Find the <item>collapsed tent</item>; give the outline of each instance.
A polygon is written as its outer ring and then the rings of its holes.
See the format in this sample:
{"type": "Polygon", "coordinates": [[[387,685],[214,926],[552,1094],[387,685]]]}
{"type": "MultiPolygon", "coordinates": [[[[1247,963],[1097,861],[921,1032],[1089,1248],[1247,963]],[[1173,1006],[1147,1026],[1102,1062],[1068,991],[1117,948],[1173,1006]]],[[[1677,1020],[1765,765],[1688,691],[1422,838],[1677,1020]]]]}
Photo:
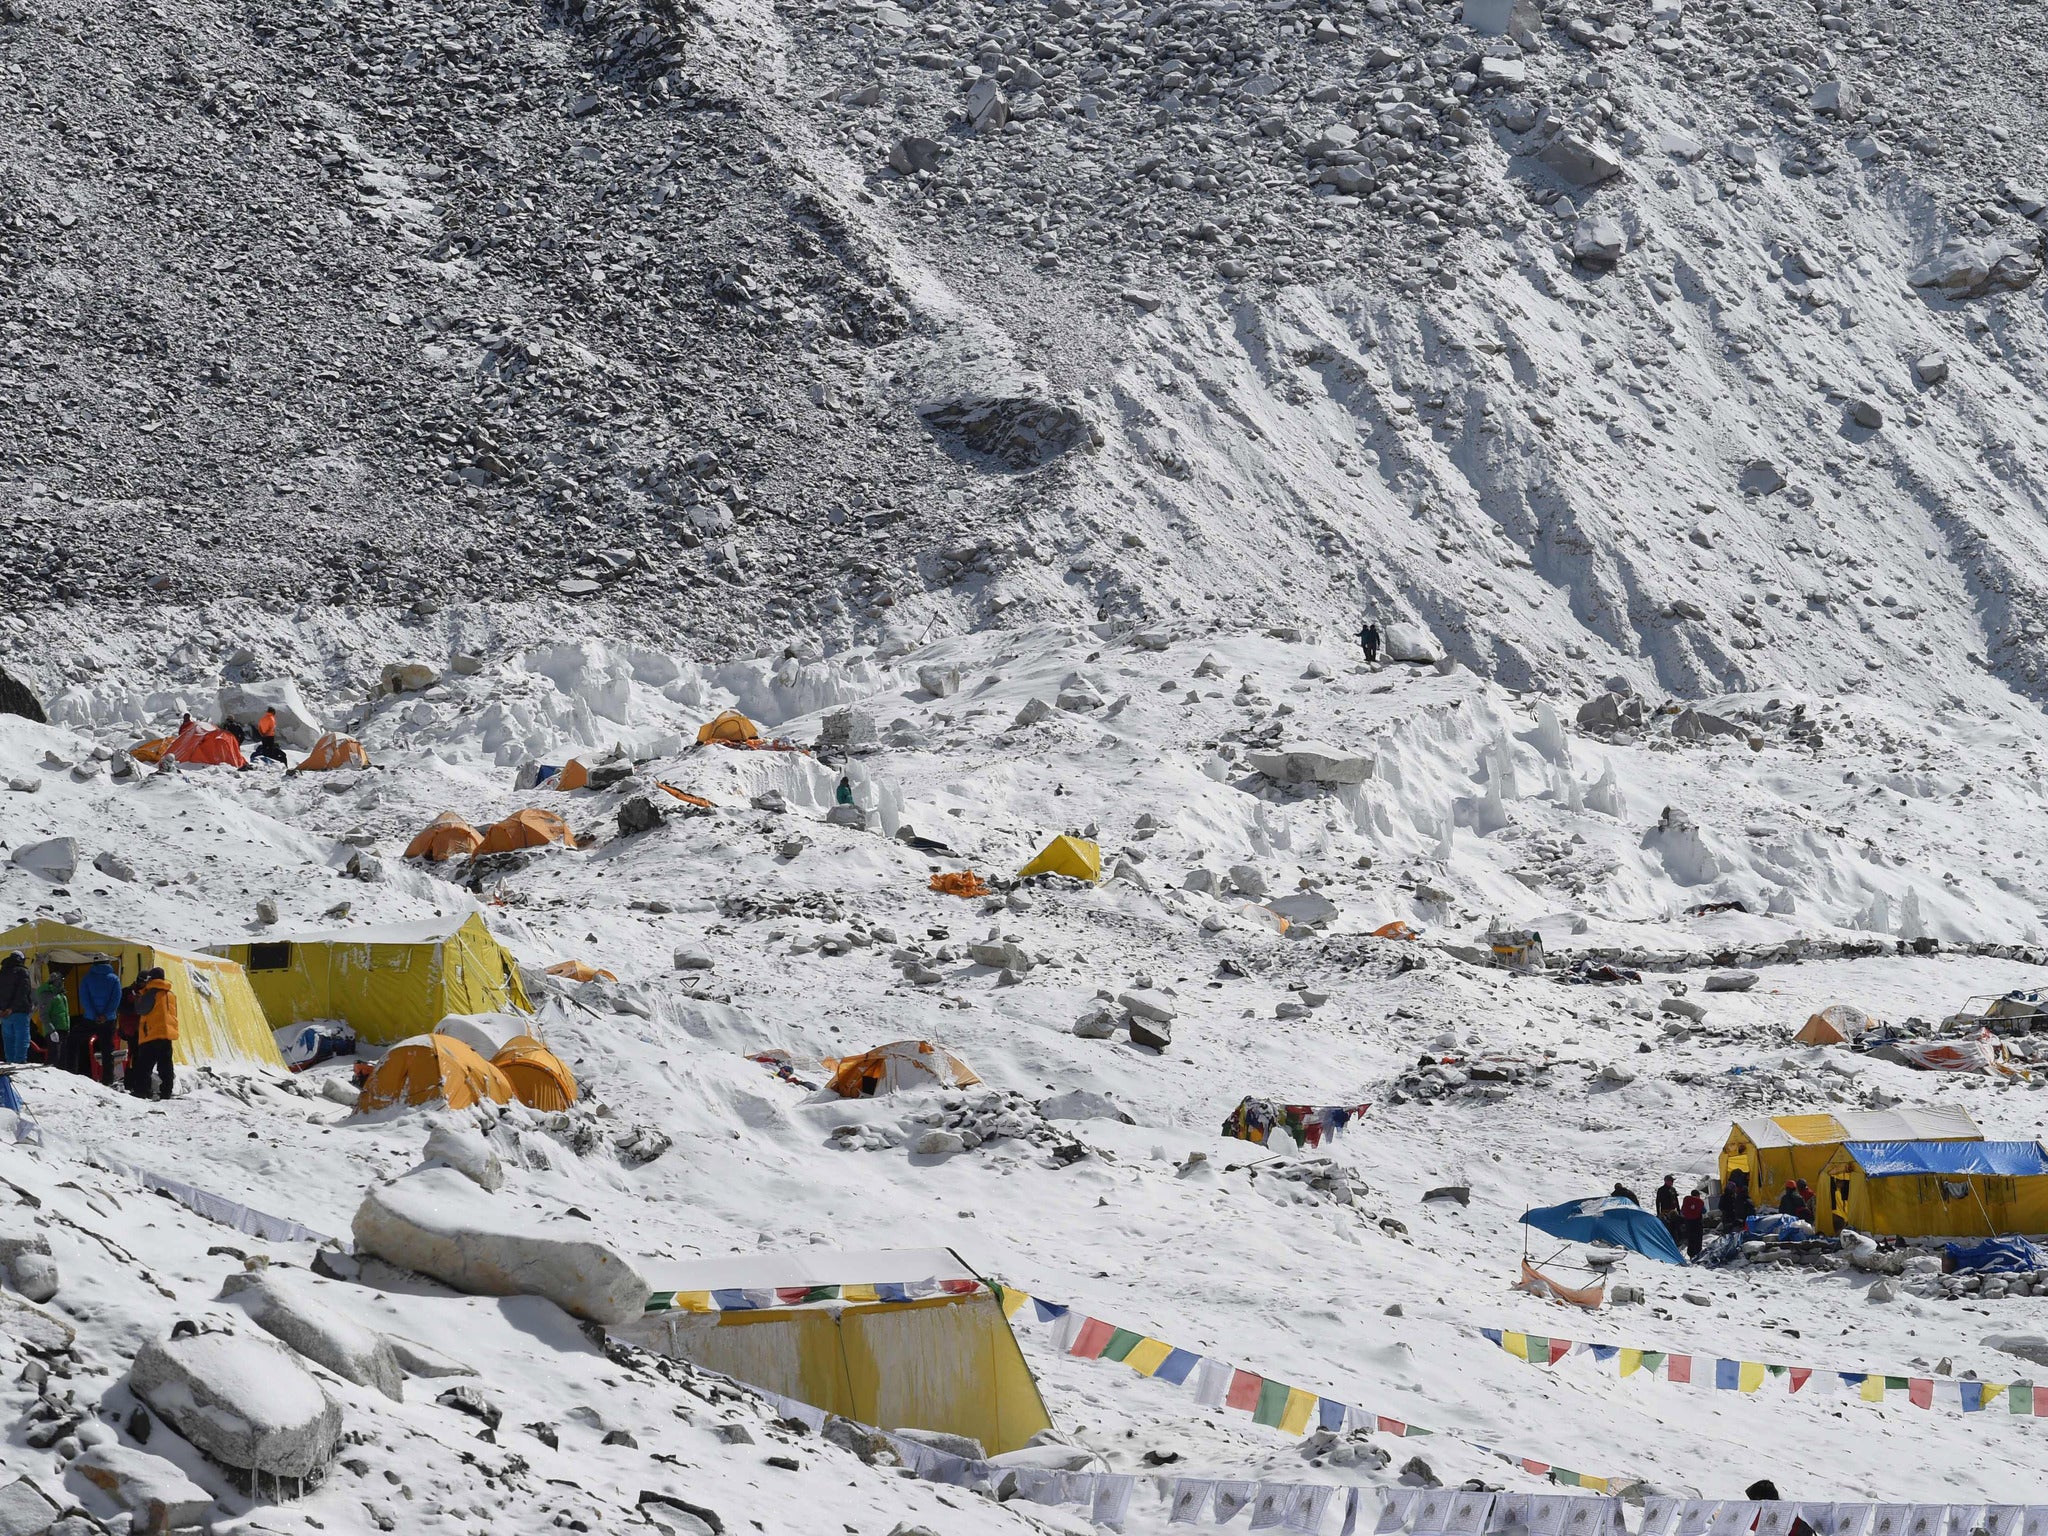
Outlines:
{"type": "Polygon", "coordinates": [[[1924,1041],[1895,1040],[1873,1048],[1872,1054],[1921,1070],[1970,1072],[2004,1076],[2023,1075],[2013,1065],[2006,1045],[1986,1032],[1972,1038],[1958,1038],[1924,1041]]]}
{"type": "Polygon", "coordinates": [[[1832,1004],[1811,1015],[1794,1037],[1796,1042],[1811,1045],[1829,1045],[1851,1043],[1878,1027],[1878,1021],[1860,1009],[1844,1004],[1832,1004]]]}
{"type": "Polygon", "coordinates": [[[298,765],[298,771],[327,771],[344,768],[366,768],[370,766],[366,751],[361,742],[355,738],[328,731],[320,736],[308,755],[298,765]]]}
{"type": "Polygon", "coordinates": [[[144,741],[128,749],[128,755],[135,760],[147,764],[155,764],[160,762],[173,744],[175,737],[165,736],[144,741]]]}
{"type": "Polygon", "coordinates": [[[2037,1141],[1851,1141],[1838,1147],[1822,1172],[1815,1226],[1826,1235],[1836,1235],[1844,1226],[1869,1234],[1908,1237],[1983,1237],[2048,1232],[2048,1156],[2037,1141]]]}
{"type": "Polygon", "coordinates": [[[1510,1288],[1541,1298],[1555,1300],[1587,1310],[1597,1310],[1604,1304],[1606,1289],[1604,1277],[1597,1285],[1585,1287],[1568,1286],[1537,1268],[1525,1258],[1521,1261],[1522,1279],[1510,1288]]]}
{"type": "Polygon", "coordinates": [[[429,1032],[447,1015],[490,1013],[510,1008],[532,1012],[512,956],[500,946],[478,913],[414,922],[308,934],[221,946],[214,951],[238,962],[272,1022],[279,1025],[323,1019],[342,1019],[367,1043],[386,1043],[429,1032]]]}
{"type": "Polygon", "coordinates": [[[55,977],[64,988],[73,1018],[81,1018],[76,985],[94,959],[106,958],[127,986],[150,968],[161,968],[177,1002],[179,1036],[173,1047],[173,1061],[180,1065],[239,1064],[284,1069],[271,1024],[241,965],[217,956],[176,952],[145,941],[115,936],[40,919],[0,934],[0,953],[20,949],[38,978],[55,977]]]}
{"type": "Polygon", "coordinates": [[[1806,1179],[1815,1189],[1822,1170],[1840,1145],[1852,1141],[1982,1141],[1983,1134],[1966,1109],[1956,1106],[1788,1115],[1734,1122],[1720,1156],[1718,1174],[1724,1184],[1738,1171],[1747,1171],[1753,1200],[1768,1201],[1789,1181],[1806,1179]]]}
{"type": "Polygon", "coordinates": [[[543,1111],[564,1111],[577,1101],[579,1093],[573,1074],[562,1061],[532,1036],[520,1036],[507,1044],[491,1060],[491,1065],[504,1075],[515,1097],[530,1108],[543,1111]]]}
{"type": "Polygon", "coordinates": [[[1277,1130],[1291,1137],[1297,1147],[1318,1147],[1326,1140],[1336,1140],[1356,1118],[1362,1117],[1370,1105],[1321,1106],[1282,1104],[1247,1095],[1223,1122],[1220,1134],[1260,1145],[1270,1144],[1277,1130]]]}
{"type": "Polygon", "coordinates": [[[1948,1243],[1944,1249],[1944,1270],[1953,1273],[2009,1274],[2037,1273],[2048,1269],[2048,1249],[2019,1236],[1983,1238],[1967,1243],[1948,1243]]]}
{"type": "Polygon", "coordinates": [[[718,744],[732,746],[744,746],[759,739],[761,735],[760,727],[737,710],[725,710],[701,727],[696,737],[698,744],[718,744]]]}
{"type": "Polygon", "coordinates": [[[654,1288],[646,1318],[617,1331],[632,1342],[851,1420],[887,1429],[913,1429],[965,1436],[994,1456],[1021,1449],[1052,1423],[997,1297],[949,1250],[838,1253],[815,1250],[707,1261],[647,1271],[654,1288]]]}
{"type": "Polygon", "coordinates": [[[1063,834],[1053,838],[1041,851],[1017,873],[1020,879],[1037,875],[1054,874],[1091,882],[1099,880],[1101,875],[1101,854],[1098,844],[1088,840],[1063,834]]]}
{"type": "Polygon", "coordinates": [[[439,815],[415,836],[404,851],[404,858],[425,858],[434,862],[444,862],[457,858],[465,858],[476,852],[484,837],[457,812],[444,812],[439,815]]]}
{"type": "Polygon", "coordinates": [[[466,1109],[486,1100],[501,1105],[511,1103],[514,1093],[503,1072],[451,1035],[422,1035],[396,1043],[363,1083],[354,1113],[368,1113],[400,1105],[410,1107],[444,1103],[448,1109],[466,1109]]]}
{"type": "Polygon", "coordinates": [[[1629,1249],[1662,1262],[1684,1265],[1687,1261],[1661,1220],[1628,1199],[1605,1195],[1523,1212],[1522,1223],[1546,1234],[1570,1241],[1598,1242],[1629,1249]]]}
{"type": "Polygon", "coordinates": [[[611,971],[591,966],[587,962],[572,959],[547,967],[546,974],[565,978],[578,983],[585,983],[600,979],[616,982],[618,978],[611,971]]]}
{"type": "Polygon", "coordinates": [[[821,1066],[829,1075],[828,1086],[842,1097],[869,1097],[910,1090],[945,1086],[964,1087],[980,1083],[979,1077],[952,1053],[924,1041],[907,1040],[890,1043],[849,1058],[826,1058],[821,1066]]]}
{"type": "Polygon", "coordinates": [[[932,892],[968,899],[974,899],[989,895],[992,889],[972,870],[934,874],[930,877],[929,888],[932,892]]]}
{"type": "Polygon", "coordinates": [[[172,739],[162,754],[162,758],[193,766],[210,765],[247,767],[239,740],[234,733],[222,728],[204,726],[195,721],[181,729],[172,739]]]}
{"type": "Polygon", "coordinates": [[[555,813],[535,808],[528,808],[516,812],[491,826],[484,834],[474,854],[481,856],[546,846],[555,842],[574,849],[576,843],[565,821],[555,813]]]}
{"type": "Polygon", "coordinates": [[[340,1056],[357,1054],[357,1038],[345,1025],[329,1021],[284,1026],[274,1031],[274,1038],[286,1066],[295,1073],[340,1056]]]}
{"type": "Polygon", "coordinates": [[[1420,936],[1419,932],[1404,921],[1396,920],[1380,926],[1372,931],[1370,936],[1383,939],[1398,940],[1417,940],[1420,936]]]}

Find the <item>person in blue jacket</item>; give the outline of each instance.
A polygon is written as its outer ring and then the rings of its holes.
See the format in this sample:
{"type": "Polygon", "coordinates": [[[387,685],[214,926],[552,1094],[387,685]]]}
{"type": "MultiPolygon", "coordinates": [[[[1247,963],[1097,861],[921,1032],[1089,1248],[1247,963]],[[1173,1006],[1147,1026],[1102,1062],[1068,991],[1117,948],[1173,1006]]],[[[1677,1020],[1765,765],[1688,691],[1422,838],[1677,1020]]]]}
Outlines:
{"type": "Polygon", "coordinates": [[[78,984],[79,1016],[72,1033],[72,1051],[68,1069],[80,1075],[90,1075],[93,1050],[96,1044],[101,1063],[101,1081],[112,1083],[116,1022],[123,990],[118,974],[107,960],[101,958],[94,961],[78,984]]]}
{"type": "Polygon", "coordinates": [[[9,1063],[25,1063],[28,1058],[31,1012],[33,1004],[33,986],[24,953],[14,950],[0,962],[0,1055],[9,1063]]]}

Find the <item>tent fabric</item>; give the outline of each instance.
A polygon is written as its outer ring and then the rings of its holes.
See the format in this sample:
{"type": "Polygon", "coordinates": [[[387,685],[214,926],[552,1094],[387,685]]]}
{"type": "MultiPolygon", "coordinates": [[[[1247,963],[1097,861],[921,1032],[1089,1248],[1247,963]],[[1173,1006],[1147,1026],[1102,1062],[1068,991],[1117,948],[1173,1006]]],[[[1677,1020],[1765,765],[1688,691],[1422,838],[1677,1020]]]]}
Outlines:
{"type": "Polygon", "coordinates": [[[577,845],[565,821],[553,812],[527,807],[490,826],[475,852],[478,856],[514,851],[557,843],[573,848],[577,845]]]}
{"type": "Polygon", "coordinates": [[[1018,871],[1018,878],[1027,878],[1035,875],[1055,874],[1092,882],[1101,878],[1101,854],[1098,844],[1088,840],[1063,834],[1053,838],[1034,858],[1018,871]]]}
{"type": "Polygon", "coordinates": [[[573,759],[556,773],[546,787],[561,792],[575,791],[589,786],[589,769],[578,759],[573,759]]]}
{"type": "Polygon", "coordinates": [[[610,971],[592,966],[586,962],[572,959],[547,967],[546,974],[565,978],[581,983],[602,979],[616,982],[618,978],[610,971]]]}
{"type": "Polygon", "coordinates": [[[827,1058],[822,1065],[829,1076],[828,1087],[843,1097],[868,1097],[915,1089],[944,1086],[963,1087],[980,1083],[980,1078],[955,1055],[926,1041],[897,1041],[848,1058],[827,1058]]]}
{"type": "Polygon", "coordinates": [[[1521,1263],[1522,1279],[1512,1289],[1538,1296],[1556,1300],[1588,1310],[1597,1310],[1603,1305],[1605,1298],[1605,1280],[1591,1287],[1572,1287],[1564,1285],[1523,1259],[1521,1263]]]}
{"type": "Polygon", "coordinates": [[[53,970],[60,972],[73,1017],[78,1017],[77,983],[91,957],[106,956],[127,986],[149,968],[162,967],[178,1005],[179,1037],[173,1044],[173,1061],[180,1065],[242,1065],[286,1069],[269,1020],[243,968],[228,958],[174,951],[143,940],[105,934],[49,920],[37,920],[0,934],[0,952],[22,950],[39,980],[53,970]]]}
{"type": "Polygon", "coordinates": [[[366,751],[358,739],[332,732],[321,734],[310,752],[298,765],[299,771],[327,771],[344,768],[366,768],[370,766],[366,751]]]}
{"type": "Polygon", "coordinates": [[[1811,1046],[1823,1046],[1847,1044],[1850,1038],[1821,1014],[1812,1015],[1794,1036],[1795,1042],[1811,1046]]]}
{"type": "Polygon", "coordinates": [[[144,741],[128,749],[129,756],[137,761],[149,764],[159,763],[174,743],[175,737],[165,736],[144,741]]]}
{"type": "Polygon", "coordinates": [[[990,894],[991,889],[972,869],[931,875],[928,888],[935,893],[970,899],[982,897],[990,894]]]}
{"type": "Polygon", "coordinates": [[[405,1040],[392,1047],[361,1087],[355,1113],[368,1113],[399,1105],[414,1107],[444,1102],[449,1109],[466,1109],[486,1100],[501,1105],[510,1103],[515,1095],[503,1072],[454,1037],[434,1033],[405,1040]]]}
{"type": "Polygon", "coordinates": [[[997,1297],[987,1290],[902,1301],[833,1301],[827,1304],[776,1304],[775,1290],[795,1292],[821,1285],[877,1285],[931,1279],[977,1279],[955,1255],[942,1250],[872,1255],[801,1253],[712,1261],[649,1273],[656,1290],[761,1289],[770,1305],[709,1313],[657,1312],[620,1330],[631,1341],[850,1420],[892,1429],[918,1429],[969,1436],[997,1455],[1023,1448],[1052,1422],[997,1297]]]}
{"type": "Polygon", "coordinates": [[[442,1019],[434,1028],[434,1033],[447,1035],[463,1042],[485,1059],[490,1060],[521,1036],[541,1040],[538,1022],[533,1018],[517,1012],[507,1011],[487,1014],[452,1014],[442,1019]]]}
{"type": "Polygon", "coordinates": [[[706,798],[686,791],[664,781],[657,781],[657,788],[688,806],[707,811],[716,809],[714,802],[706,798]]]}
{"type": "Polygon", "coordinates": [[[164,758],[190,765],[217,765],[239,767],[247,766],[239,741],[233,732],[220,728],[204,726],[195,721],[177,734],[163,754],[164,758]]]}
{"type": "Polygon", "coordinates": [[[761,728],[738,710],[726,710],[701,727],[697,735],[698,744],[742,745],[760,739],[761,728]]]}
{"type": "Polygon", "coordinates": [[[430,1031],[449,1014],[487,1014],[506,1010],[533,1011],[512,957],[499,944],[477,912],[414,923],[266,937],[263,941],[223,945],[218,950],[247,970],[250,985],[274,1026],[334,1018],[345,1021],[365,1043],[386,1044],[430,1031]]]}
{"type": "Polygon", "coordinates": [[[519,1102],[539,1111],[564,1111],[578,1100],[579,1091],[571,1070],[538,1040],[530,1036],[520,1036],[511,1041],[492,1058],[491,1064],[503,1074],[519,1102]]]}
{"type": "Polygon", "coordinates": [[[1982,1141],[1982,1132],[1965,1108],[1952,1106],[1924,1106],[1885,1110],[1789,1115],[1734,1122],[1719,1159],[1718,1175],[1724,1183],[1738,1169],[1748,1169],[1753,1197],[1767,1200],[1789,1180],[1804,1179],[1817,1188],[1821,1173],[1839,1146],[1850,1141],[1982,1141]]]}
{"type": "Polygon", "coordinates": [[[403,856],[408,859],[422,857],[434,862],[445,862],[457,858],[465,858],[474,853],[484,837],[457,812],[443,812],[416,835],[407,846],[403,856]]]}
{"type": "Polygon", "coordinates": [[[1419,933],[1405,921],[1396,920],[1385,924],[1373,930],[1370,936],[1378,938],[1397,940],[1414,940],[1420,937],[1419,933]]]}
{"type": "Polygon", "coordinates": [[[2037,1141],[1988,1141],[1966,1142],[1897,1141],[1846,1143],[1843,1150],[1855,1159],[1869,1178],[1888,1178],[1922,1174],[1943,1175],[1982,1174],[2001,1177],[2048,1177],[2048,1156],[2037,1141]]]}
{"type": "Polygon", "coordinates": [[[1945,1270],[1963,1273],[2030,1273],[2048,1270],[2048,1250],[2022,1237],[2014,1236],[1981,1239],[1970,1243],[1949,1243],[1944,1248],[1945,1270]]]}
{"type": "Polygon", "coordinates": [[[1831,1004],[1812,1014],[1794,1038],[1803,1044],[1831,1044],[1852,1042],[1878,1027],[1878,1021],[1861,1009],[1845,1004],[1831,1004]]]}
{"type": "Polygon", "coordinates": [[[1544,1233],[1571,1241],[1602,1242],[1629,1249],[1662,1262],[1684,1265],[1687,1261],[1662,1221],[1633,1202],[1609,1195],[1524,1211],[1520,1221],[1544,1233]]]}

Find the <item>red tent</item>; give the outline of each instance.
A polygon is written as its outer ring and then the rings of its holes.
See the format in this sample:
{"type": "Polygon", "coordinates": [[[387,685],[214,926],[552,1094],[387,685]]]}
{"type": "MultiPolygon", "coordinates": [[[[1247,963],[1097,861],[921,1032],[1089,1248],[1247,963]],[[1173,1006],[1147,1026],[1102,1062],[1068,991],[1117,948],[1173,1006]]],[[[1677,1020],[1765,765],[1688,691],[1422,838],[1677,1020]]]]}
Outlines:
{"type": "Polygon", "coordinates": [[[218,727],[208,727],[194,722],[178,733],[163,755],[182,763],[196,765],[215,764],[242,767],[247,766],[238,740],[232,732],[218,727]]]}

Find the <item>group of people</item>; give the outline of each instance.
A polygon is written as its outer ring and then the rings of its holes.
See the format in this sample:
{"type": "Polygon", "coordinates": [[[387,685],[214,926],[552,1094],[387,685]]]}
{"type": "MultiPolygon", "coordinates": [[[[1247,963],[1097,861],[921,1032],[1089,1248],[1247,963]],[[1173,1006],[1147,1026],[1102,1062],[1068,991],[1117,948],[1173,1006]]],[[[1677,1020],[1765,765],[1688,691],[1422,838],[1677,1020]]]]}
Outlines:
{"type": "Polygon", "coordinates": [[[37,1050],[45,1064],[85,1076],[93,1076],[93,1060],[97,1054],[101,1082],[113,1083],[116,1043],[126,1043],[128,1063],[123,1085],[138,1097],[172,1097],[174,1089],[173,1043],[178,1039],[178,1003],[162,967],[147,969],[125,988],[112,964],[104,958],[93,960],[76,983],[76,1017],[63,980],[53,971],[39,984],[34,983],[24,953],[15,950],[0,961],[0,1055],[7,1064],[25,1064],[37,1050]]]}
{"type": "MultiPolygon", "coordinates": [[[[1698,1261],[1703,1251],[1707,1213],[1706,1186],[1700,1185],[1681,1197],[1674,1175],[1666,1175],[1655,1195],[1655,1213],[1690,1260],[1698,1261]]],[[[1732,1170],[1716,1202],[1722,1231],[1740,1231],[1756,1211],[1746,1170],[1732,1170]]],[[[1810,1224],[1815,1221],[1816,1195],[1804,1179],[1787,1180],[1777,1203],[1778,1212],[1810,1224]]],[[[1609,1197],[1641,1203],[1626,1185],[1617,1182],[1609,1197]]]]}

